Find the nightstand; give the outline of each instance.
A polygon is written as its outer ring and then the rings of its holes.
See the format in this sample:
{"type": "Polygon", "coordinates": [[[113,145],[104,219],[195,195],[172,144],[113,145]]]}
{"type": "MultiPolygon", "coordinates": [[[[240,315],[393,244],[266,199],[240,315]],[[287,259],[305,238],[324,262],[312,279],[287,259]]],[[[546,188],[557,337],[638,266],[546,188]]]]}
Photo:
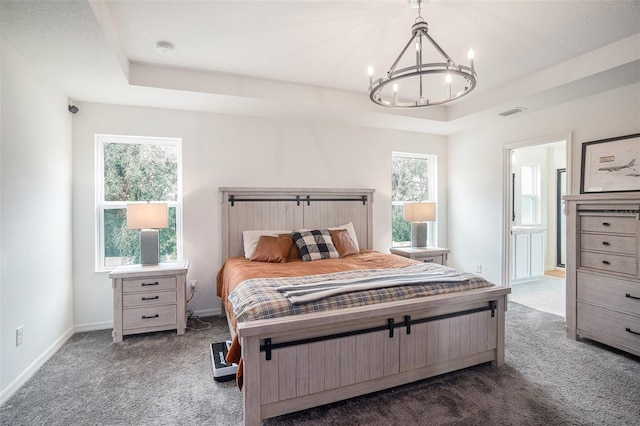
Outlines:
{"type": "Polygon", "coordinates": [[[134,334],[175,329],[179,335],[184,334],[186,330],[186,279],[189,263],[185,262],[163,263],[156,265],[133,265],[121,266],[113,270],[109,275],[112,280],[114,299],[113,342],[122,342],[124,336],[134,334]]]}
{"type": "Polygon", "coordinates": [[[397,255],[416,260],[424,262],[431,262],[443,265],[447,265],[447,258],[450,251],[449,249],[434,247],[397,247],[389,249],[391,253],[397,255]]]}

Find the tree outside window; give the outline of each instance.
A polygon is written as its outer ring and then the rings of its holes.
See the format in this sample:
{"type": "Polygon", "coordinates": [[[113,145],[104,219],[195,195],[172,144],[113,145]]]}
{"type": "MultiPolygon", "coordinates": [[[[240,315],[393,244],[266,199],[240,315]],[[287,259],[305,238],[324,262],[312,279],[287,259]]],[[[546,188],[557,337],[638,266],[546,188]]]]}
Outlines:
{"type": "Polygon", "coordinates": [[[160,231],[160,262],[172,262],[181,259],[181,200],[181,140],[177,139],[130,137],[103,135],[97,135],[96,140],[99,162],[97,169],[98,195],[98,231],[97,266],[99,270],[110,269],[116,266],[140,263],[139,242],[139,230],[129,230],[126,226],[126,206],[128,202],[144,201],[165,202],[169,208],[169,227],[160,231]]]}
{"type": "MultiPolygon", "coordinates": [[[[430,155],[399,153],[393,153],[392,158],[392,236],[393,246],[411,245],[411,223],[404,220],[404,202],[429,201],[436,201],[434,194],[436,157],[430,155]]],[[[429,223],[429,244],[433,245],[433,223],[429,223]]]]}

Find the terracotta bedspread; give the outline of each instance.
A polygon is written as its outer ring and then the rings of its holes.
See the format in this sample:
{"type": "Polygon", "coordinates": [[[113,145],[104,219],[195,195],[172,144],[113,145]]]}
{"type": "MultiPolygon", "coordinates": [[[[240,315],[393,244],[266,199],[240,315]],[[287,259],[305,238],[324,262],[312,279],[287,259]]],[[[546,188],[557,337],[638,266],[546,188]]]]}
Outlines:
{"type": "MultiPolygon", "coordinates": [[[[233,314],[233,306],[227,298],[237,285],[248,279],[267,277],[295,277],[309,275],[325,274],[337,272],[364,269],[397,268],[407,266],[416,262],[405,258],[369,250],[363,250],[360,254],[338,259],[325,259],[320,261],[304,262],[300,260],[284,263],[271,263],[250,261],[243,257],[237,257],[228,259],[217,275],[217,295],[221,298],[228,317],[236,331],[236,320],[233,314]]],[[[242,364],[240,347],[236,334],[226,360],[239,364],[237,379],[238,385],[242,388],[242,364]]]]}
{"type": "Polygon", "coordinates": [[[268,277],[295,277],[311,275],[325,274],[344,271],[370,269],[395,268],[407,266],[416,262],[394,255],[383,254],[375,251],[367,250],[355,255],[339,259],[325,259],[320,261],[304,262],[300,260],[284,263],[274,263],[250,261],[243,257],[237,257],[228,259],[217,275],[217,294],[222,300],[234,328],[236,324],[233,314],[233,307],[228,299],[229,294],[234,290],[237,285],[248,279],[268,277]]]}

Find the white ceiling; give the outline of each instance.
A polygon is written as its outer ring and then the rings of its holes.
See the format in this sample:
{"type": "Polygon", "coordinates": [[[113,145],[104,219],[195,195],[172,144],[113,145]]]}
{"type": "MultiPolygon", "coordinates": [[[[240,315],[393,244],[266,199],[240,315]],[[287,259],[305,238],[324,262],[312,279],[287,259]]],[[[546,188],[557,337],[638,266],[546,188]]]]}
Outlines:
{"type": "Polygon", "coordinates": [[[422,15],[429,24],[429,33],[457,63],[466,64],[466,51],[473,47],[478,81],[475,92],[446,106],[397,111],[375,105],[368,100],[366,67],[373,64],[377,76],[385,72],[407,42],[418,11],[405,0],[353,1],[99,1],[0,1],[0,37],[41,70],[73,100],[257,115],[289,116],[436,133],[448,134],[463,130],[514,106],[526,107],[526,112],[640,81],[640,1],[431,1],[423,4],[422,15]],[[176,49],[169,55],[159,55],[154,46],[159,39],[172,42],[176,49]]]}

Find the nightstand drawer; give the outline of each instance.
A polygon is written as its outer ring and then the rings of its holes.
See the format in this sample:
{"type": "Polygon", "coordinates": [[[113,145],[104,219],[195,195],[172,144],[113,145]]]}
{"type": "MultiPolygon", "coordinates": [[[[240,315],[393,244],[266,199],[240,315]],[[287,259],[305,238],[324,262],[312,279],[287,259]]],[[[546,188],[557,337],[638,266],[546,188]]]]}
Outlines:
{"type": "Polygon", "coordinates": [[[415,260],[427,263],[435,263],[443,265],[444,264],[442,255],[438,256],[426,257],[416,257],[412,259],[416,259],[415,260]]]}
{"type": "Polygon", "coordinates": [[[152,277],[140,279],[123,279],[123,293],[139,292],[143,291],[150,292],[161,290],[165,290],[176,289],[176,276],[170,277],[152,277]]]}
{"type": "Polygon", "coordinates": [[[607,252],[612,252],[633,255],[637,255],[637,246],[635,236],[625,236],[601,234],[589,234],[583,233],[580,237],[581,250],[593,250],[607,252]]]}
{"type": "Polygon", "coordinates": [[[585,215],[580,217],[580,227],[581,231],[626,234],[635,234],[636,230],[636,218],[633,216],[621,217],[623,216],[587,216],[585,215]]]}
{"type": "Polygon", "coordinates": [[[449,252],[449,249],[434,247],[395,247],[390,249],[390,252],[395,255],[401,256],[407,258],[420,262],[441,264],[446,266],[449,252]]]}
{"type": "Polygon", "coordinates": [[[624,274],[632,276],[636,276],[637,272],[637,257],[625,256],[614,254],[587,252],[580,252],[580,267],[624,274]]]}
{"type": "Polygon", "coordinates": [[[123,307],[148,306],[166,304],[175,304],[177,300],[177,296],[176,291],[164,291],[162,292],[151,292],[127,294],[123,295],[123,307]]]}
{"type": "Polygon", "coordinates": [[[177,311],[175,303],[174,305],[161,305],[157,306],[127,309],[123,309],[123,330],[129,330],[139,328],[174,325],[177,323],[177,311]]]}

